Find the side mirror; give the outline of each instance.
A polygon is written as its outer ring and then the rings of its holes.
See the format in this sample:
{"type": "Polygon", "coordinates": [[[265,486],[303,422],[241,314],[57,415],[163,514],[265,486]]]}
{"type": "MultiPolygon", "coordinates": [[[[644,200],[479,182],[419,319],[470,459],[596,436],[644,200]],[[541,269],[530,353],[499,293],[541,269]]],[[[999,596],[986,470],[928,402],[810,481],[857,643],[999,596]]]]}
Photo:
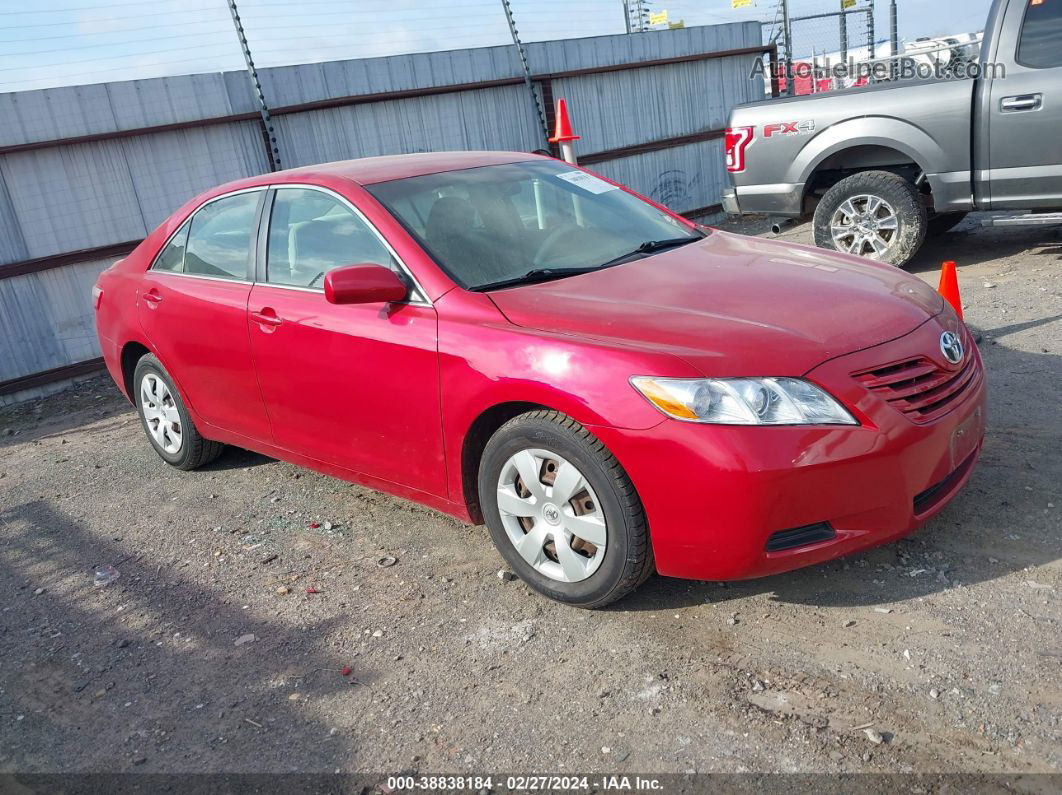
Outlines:
{"type": "Polygon", "coordinates": [[[357,264],[335,268],[327,273],[324,278],[324,291],[326,300],[333,304],[354,304],[403,301],[407,296],[409,291],[393,270],[377,264],[357,264]]]}

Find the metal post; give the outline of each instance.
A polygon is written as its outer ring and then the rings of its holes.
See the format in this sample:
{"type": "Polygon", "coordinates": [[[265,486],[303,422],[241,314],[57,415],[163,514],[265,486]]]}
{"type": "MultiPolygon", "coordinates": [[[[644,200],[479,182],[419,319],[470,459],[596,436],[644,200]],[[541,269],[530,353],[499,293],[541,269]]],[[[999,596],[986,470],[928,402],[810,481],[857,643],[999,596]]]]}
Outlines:
{"type": "Polygon", "coordinates": [[[794,88],[792,78],[792,33],[789,9],[788,0],[781,0],[782,13],[783,17],[783,34],[785,41],[785,57],[783,63],[784,74],[786,82],[786,87],[785,94],[791,97],[794,93],[794,88]]]}
{"type": "Polygon", "coordinates": [[[635,13],[636,17],[635,28],[637,32],[645,32],[646,29],[645,24],[646,17],[645,0],[634,0],[635,13]]]}
{"type": "Polygon", "coordinates": [[[543,110],[539,100],[538,94],[531,79],[531,73],[524,49],[515,24],[509,0],[501,0],[512,38],[521,62],[525,84],[531,96],[544,138],[547,144],[550,134],[543,110]]]}
{"type": "Polygon", "coordinates": [[[270,161],[270,167],[273,172],[281,169],[281,162],[276,133],[258,76],[239,15],[235,0],[227,0],[229,8],[244,58],[247,70],[258,104],[268,153],[270,161]]]}
{"type": "Polygon", "coordinates": [[[625,26],[626,34],[632,34],[630,12],[631,14],[630,4],[629,0],[622,0],[622,4],[624,15],[625,26]]]}
{"type": "Polygon", "coordinates": [[[899,54],[898,29],[897,10],[897,0],[890,0],[890,43],[891,55],[895,57],[899,54]]]}
{"type": "Polygon", "coordinates": [[[771,46],[769,54],[770,81],[771,95],[773,99],[779,97],[779,66],[778,59],[777,44],[775,43],[771,46]]]}
{"type": "Polygon", "coordinates": [[[895,79],[898,69],[899,44],[898,37],[897,8],[897,0],[890,0],[890,36],[891,64],[891,77],[895,79]]]}
{"type": "Polygon", "coordinates": [[[875,9],[874,0],[870,0],[867,15],[867,20],[869,44],[869,51],[868,60],[873,62],[876,58],[875,23],[875,9]]]}
{"type": "Polygon", "coordinates": [[[848,44],[847,15],[844,8],[843,0],[841,0],[841,12],[839,16],[840,56],[842,62],[847,65],[848,59],[848,44]]]}

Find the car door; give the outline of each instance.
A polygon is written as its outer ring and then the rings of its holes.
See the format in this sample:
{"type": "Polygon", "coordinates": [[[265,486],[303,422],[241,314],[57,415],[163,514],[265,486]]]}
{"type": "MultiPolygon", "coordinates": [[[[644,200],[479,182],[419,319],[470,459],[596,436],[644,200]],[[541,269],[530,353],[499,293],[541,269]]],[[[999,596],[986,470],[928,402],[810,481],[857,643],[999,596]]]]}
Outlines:
{"type": "Polygon", "coordinates": [[[251,288],[260,205],[267,191],[260,189],[231,194],[209,201],[199,208],[168,242],[145,275],[138,302],[138,314],[144,332],[165,367],[177,381],[184,400],[206,423],[252,439],[268,442],[272,436],[253,365],[246,325],[247,303],[251,288]]]}
{"type": "Polygon", "coordinates": [[[445,497],[438,373],[436,312],[410,278],[389,246],[348,200],[322,188],[281,186],[272,192],[259,244],[261,262],[249,302],[248,329],[258,378],[278,446],[330,464],[445,497]],[[406,302],[333,306],[326,300],[321,286],[325,273],[338,266],[374,262],[394,269],[411,285],[411,296],[406,302]]]}
{"type": "Polygon", "coordinates": [[[1014,55],[1014,64],[1008,63],[1005,77],[992,79],[989,112],[990,126],[989,156],[991,205],[992,209],[1025,208],[1046,209],[1062,207],[1062,57],[1062,0],[1012,0],[1003,23],[998,53],[1007,62],[1014,55]]]}

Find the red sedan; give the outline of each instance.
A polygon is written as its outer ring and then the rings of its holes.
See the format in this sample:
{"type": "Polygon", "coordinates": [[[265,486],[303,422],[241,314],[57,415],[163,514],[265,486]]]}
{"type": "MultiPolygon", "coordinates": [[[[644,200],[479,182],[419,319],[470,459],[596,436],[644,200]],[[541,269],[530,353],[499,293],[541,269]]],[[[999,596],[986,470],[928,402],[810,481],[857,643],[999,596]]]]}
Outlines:
{"type": "Polygon", "coordinates": [[[94,293],[100,341],[110,374],[139,411],[148,440],[167,463],[188,470],[210,462],[230,443],[414,500],[469,521],[485,522],[502,557],[531,587],[552,598],[583,607],[598,607],[629,593],[651,573],[712,580],[761,576],[818,562],[903,537],[944,506],[968,479],[984,438],[985,398],[982,362],[961,320],[926,284],[893,267],[818,249],[706,230],[609,181],[550,158],[514,153],[434,153],[354,160],[263,175],[217,188],[181,207],[129,256],[102,273],[94,293]]]}

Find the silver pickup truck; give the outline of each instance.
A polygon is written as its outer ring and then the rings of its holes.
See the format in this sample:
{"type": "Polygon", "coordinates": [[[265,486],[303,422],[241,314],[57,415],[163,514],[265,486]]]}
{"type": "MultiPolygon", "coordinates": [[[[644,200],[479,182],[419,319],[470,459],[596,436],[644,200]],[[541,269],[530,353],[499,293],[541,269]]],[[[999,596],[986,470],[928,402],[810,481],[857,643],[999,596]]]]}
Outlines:
{"type": "Polygon", "coordinates": [[[726,135],[727,167],[733,184],[723,194],[723,209],[732,214],[766,214],[783,220],[813,216],[816,245],[904,265],[918,249],[926,235],[946,232],[972,210],[1062,210],[1062,0],[996,0],[991,8],[980,53],[979,75],[962,79],[895,80],[843,91],[765,101],[734,107],[726,135]]]}

